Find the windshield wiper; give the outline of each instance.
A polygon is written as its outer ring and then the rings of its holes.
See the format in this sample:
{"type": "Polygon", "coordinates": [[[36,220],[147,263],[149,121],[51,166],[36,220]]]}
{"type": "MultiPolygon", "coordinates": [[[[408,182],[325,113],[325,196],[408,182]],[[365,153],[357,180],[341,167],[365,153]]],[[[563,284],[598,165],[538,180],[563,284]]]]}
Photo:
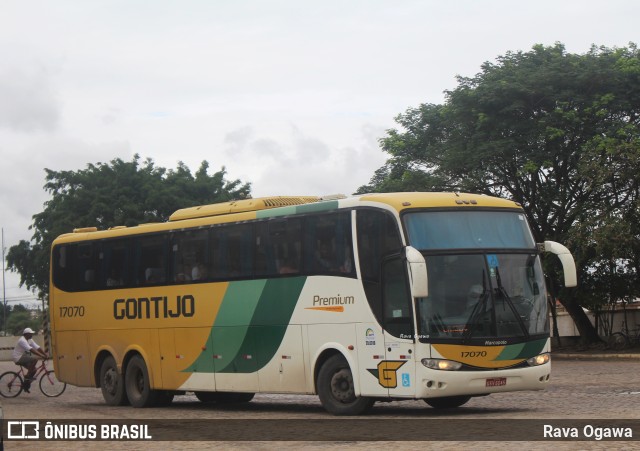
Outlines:
{"type": "Polygon", "coordinates": [[[495,268],[496,274],[497,290],[502,296],[506,300],[507,304],[511,310],[517,321],[526,338],[528,338],[529,334],[526,326],[515,306],[513,302],[502,284],[499,269],[498,267],[495,268]]]}
{"type": "Polygon", "coordinates": [[[486,286],[485,270],[483,268],[482,275],[482,280],[483,290],[471,313],[471,314],[466,324],[466,330],[463,336],[463,344],[471,337],[475,323],[476,317],[479,317],[481,312],[484,310],[485,303],[489,296],[489,292],[486,286]]]}

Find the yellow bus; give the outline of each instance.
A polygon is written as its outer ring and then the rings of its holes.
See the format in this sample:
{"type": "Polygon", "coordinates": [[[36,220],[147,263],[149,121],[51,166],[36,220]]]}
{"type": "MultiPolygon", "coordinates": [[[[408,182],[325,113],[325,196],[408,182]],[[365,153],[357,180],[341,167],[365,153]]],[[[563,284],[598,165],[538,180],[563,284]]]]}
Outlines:
{"type": "Polygon", "coordinates": [[[170,403],[174,396],[193,392],[201,402],[247,402],[257,393],[317,394],[326,411],[339,415],[361,414],[377,400],[423,399],[434,408],[459,407],[472,397],[501,392],[545,389],[550,379],[548,300],[539,254],[546,250],[558,255],[563,265],[566,286],[576,285],[575,265],[567,248],[555,242],[535,243],[519,203],[481,195],[419,192],[329,197],[280,197],[248,199],[175,211],[168,222],[102,230],[83,228],[58,237],[52,245],[50,304],[54,366],[59,380],[79,386],[99,387],[107,404],[141,407],[170,403]]]}

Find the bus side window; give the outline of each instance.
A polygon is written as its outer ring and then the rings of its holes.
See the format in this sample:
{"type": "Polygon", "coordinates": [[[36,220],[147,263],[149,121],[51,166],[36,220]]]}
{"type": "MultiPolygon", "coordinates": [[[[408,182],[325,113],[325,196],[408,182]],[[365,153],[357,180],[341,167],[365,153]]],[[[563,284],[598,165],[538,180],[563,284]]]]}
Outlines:
{"type": "Polygon", "coordinates": [[[97,258],[97,254],[94,250],[94,243],[82,243],[78,244],[76,264],[77,264],[76,275],[75,291],[86,291],[96,289],[96,272],[98,263],[97,258]]]}
{"type": "Polygon", "coordinates": [[[253,263],[255,248],[254,250],[253,224],[243,224],[239,225],[214,227],[212,233],[210,251],[210,267],[211,277],[217,280],[248,278],[253,277],[253,263]]]}
{"type": "Polygon", "coordinates": [[[126,286],[130,285],[130,280],[127,279],[129,264],[129,255],[130,239],[115,239],[102,242],[102,250],[100,251],[102,272],[101,285],[104,288],[113,288],[126,286]]]}
{"type": "Polygon", "coordinates": [[[177,283],[187,283],[196,280],[206,280],[209,276],[209,262],[207,249],[209,245],[209,234],[207,230],[192,230],[190,231],[183,231],[174,233],[171,239],[172,262],[172,276],[170,280],[177,283]]]}
{"type": "Polygon", "coordinates": [[[383,265],[383,325],[386,331],[392,335],[398,337],[408,337],[412,336],[412,318],[411,297],[408,286],[408,278],[406,266],[401,258],[399,256],[386,259],[383,265]]]}
{"type": "Polygon", "coordinates": [[[73,283],[74,279],[74,264],[77,246],[74,244],[69,245],[59,245],[54,248],[53,256],[53,281],[55,286],[59,289],[69,292],[74,291],[73,283]]]}
{"type": "Polygon", "coordinates": [[[276,264],[276,259],[274,255],[269,236],[269,227],[267,221],[263,221],[256,224],[254,241],[255,245],[254,255],[255,263],[255,277],[266,277],[277,273],[276,264]]]}
{"type": "Polygon", "coordinates": [[[282,219],[278,218],[268,222],[269,230],[269,234],[268,238],[272,252],[272,257],[275,258],[275,273],[284,275],[289,274],[297,274],[301,272],[302,256],[302,220],[299,218],[294,218],[282,219]]]}
{"type": "Polygon", "coordinates": [[[145,285],[160,284],[166,282],[166,255],[165,236],[158,235],[154,236],[145,236],[138,238],[136,258],[137,264],[137,286],[145,285]]]}
{"type": "Polygon", "coordinates": [[[316,274],[326,274],[350,276],[355,276],[355,268],[353,262],[353,251],[351,227],[351,211],[338,212],[340,213],[308,216],[305,220],[305,265],[307,273],[316,274]]]}
{"type": "Polygon", "coordinates": [[[395,218],[389,213],[383,211],[370,209],[357,210],[356,222],[358,245],[358,253],[362,280],[366,295],[373,312],[379,322],[384,325],[382,307],[381,278],[382,262],[384,257],[401,251],[402,244],[395,218]]]}

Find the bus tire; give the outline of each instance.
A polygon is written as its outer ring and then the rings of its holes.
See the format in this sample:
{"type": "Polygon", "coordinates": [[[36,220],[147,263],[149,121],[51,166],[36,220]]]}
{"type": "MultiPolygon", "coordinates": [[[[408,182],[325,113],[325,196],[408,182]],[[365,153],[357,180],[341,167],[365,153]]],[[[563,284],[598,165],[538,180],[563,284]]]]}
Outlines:
{"type": "Polygon", "coordinates": [[[117,366],[115,360],[112,356],[109,356],[103,360],[100,369],[100,386],[105,403],[112,406],[120,406],[128,404],[128,400],[125,388],[124,380],[122,374],[118,373],[117,366]]]}
{"type": "Polygon", "coordinates": [[[467,403],[471,398],[470,396],[453,396],[449,397],[434,398],[424,399],[427,404],[433,408],[440,409],[456,408],[461,406],[467,403]]]}
{"type": "Polygon", "coordinates": [[[352,373],[346,359],[341,355],[334,355],[324,362],[318,373],[317,386],[317,392],[323,407],[330,413],[334,415],[358,415],[367,411],[374,403],[374,399],[366,397],[359,397],[355,395],[355,390],[352,373]]]}
{"type": "Polygon", "coordinates": [[[125,384],[127,396],[132,406],[138,408],[150,407],[156,405],[158,397],[158,391],[151,389],[147,368],[143,358],[139,355],[135,355],[128,362],[125,374],[125,384]]]}

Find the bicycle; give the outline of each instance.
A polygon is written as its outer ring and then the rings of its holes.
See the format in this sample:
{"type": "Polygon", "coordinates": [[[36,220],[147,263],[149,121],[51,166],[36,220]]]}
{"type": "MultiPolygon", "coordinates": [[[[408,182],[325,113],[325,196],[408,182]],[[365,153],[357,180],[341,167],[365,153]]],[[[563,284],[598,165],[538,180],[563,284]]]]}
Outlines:
{"type": "MultiPolygon", "coordinates": [[[[37,368],[33,378],[34,382],[40,375],[39,386],[40,390],[46,397],[59,397],[65,390],[67,384],[58,380],[53,370],[49,370],[46,366],[45,360],[41,360],[41,363],[37,364],[37,368]]],[[[8,371],[0,375],[0,395],[6,398],[13,398],[18,396],[24,389],[24,382],[25,374],[23,366],[19,366],[19,372],[8,371]]]]}
{"type": "Polygon", "coordinates": [[[629,333],[629,329],[626,333],[624,331],[616,332],[610,335],[608,340],[608,344],[611,349],[619,350],[623,350],[634,345],[640,344],[640,324],[638,324],[636,328],[632,329],[629,333]]]}

